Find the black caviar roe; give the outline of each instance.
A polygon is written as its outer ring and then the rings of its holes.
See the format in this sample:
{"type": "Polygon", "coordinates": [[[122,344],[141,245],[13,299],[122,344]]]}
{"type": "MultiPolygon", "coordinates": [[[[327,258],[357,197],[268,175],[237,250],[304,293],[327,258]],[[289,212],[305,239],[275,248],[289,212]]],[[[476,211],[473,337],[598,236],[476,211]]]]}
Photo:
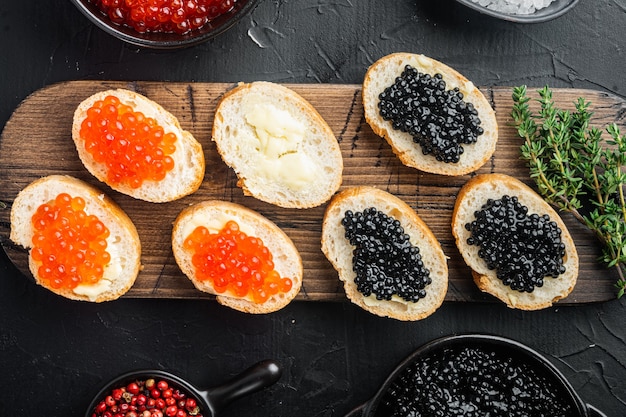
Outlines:
{"type": "Polygon", "coordinates": [[[553,417],[568,417],[577,415],[571,404],[564,399],[569,396],[540,370],[524,361],[511,357],[510,353],[478,347],[455,346],[450,348],[440,349],[412,363],[399,374],[382,397],[375,413],[375,417],[446,417],[453,416],[476,417],[526,417],[530,416],[553,417]]]}
{"type": "Polygon", "coordinates": [[[462,145],[475,143],[483,131],[478,113],[472,103],[463,101],[464,95],[456,88],[446,91],[446,83],[440,74],[431,75],[420,73],[414,67],[407,65],[401,75],[397,77],[394,84],[386,88],[379,96],[379,109],[381,117],[385,120],[391,121],[394,129],[411,134],[414,141],[420,145],[424,154],[431,154],[439,161],[450,163],[457,163],[464,150],[462,145]]]}
{"type": "Polygon", "coordinates": [[[565,255],[565,246],[561,240],[561,228],[547,215],[528,214],[528,208],[519,203],[518,198],[506,196],[496,200],[490,198],[475,215],[475,220],[465,225],[466,229],[472,233],[467,240],[467,244],[479,246],[478,255],[485,260],[490,269],[496,269],[498,278],[512,289],[521,292],[532,292],[535,287],[542,287],[545,277],[556,278],[566,270],[562,260],[565,255]]]}
{"type": "Polygon", "coordinates": [[[419,248],[411,244],[409,235],[405,233],[399,221],[372,207],[360,212],[345,211],[342,223],[345,229],[345,235],[353,247],[353,269],[356,274],[355,282],[358,290],[365,296],[375,295],[378,300],[390,300],[394,294],[409,302],[416,302],[425,297],[426,293],[425,287],[431,283],[430,272],[423,264],[419,248]]]}

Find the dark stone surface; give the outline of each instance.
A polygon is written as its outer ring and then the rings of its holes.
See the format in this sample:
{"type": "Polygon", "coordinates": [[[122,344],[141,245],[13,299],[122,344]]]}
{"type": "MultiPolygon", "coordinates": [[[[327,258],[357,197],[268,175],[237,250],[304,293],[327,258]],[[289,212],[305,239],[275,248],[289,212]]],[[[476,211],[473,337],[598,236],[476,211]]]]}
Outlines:
{"type": "MultiPolygon", "coordinates": [[[[48,293],[19,274],[2,252],[0,262],[0,415],[81,415],[100,385],[118,374],[137,368],[160,368],[174,372],[205,388],[224,381],[259,359],[274,358],[283,364],[284,374],[278,385],[234,403],[222,412],[221,416],[341,416],[373,395],[395,365],[423,343],[448,334],[474,332],[491,333],[516,339],[548,355],[569,379],[584,400],[599,407],[609,416],[625,415],[626,393],[625,300],[571,307],[559,306],[537,312],[512,311],[500,304],[446,304],[432,316],[420,322],[404,323],[372,316],[347,302],[329,303],[299,302],[268,316],[250,316],[224,308],[211,301],[123,299],[100,305],[72,302],[48,293]]],[[[454,67],[481,86],[507,86],[516,85],[591,88],[626,96],[626,44],[622,33],[626,22],[626,0],[581,1],[569,14],[548,23],[523,25],[498,21],[468,10],[452,1],[263,0],[252,14],[217,39],[189,49],[166,52],[140,49],[120,42],[91,25],[69,1],[5,1],[0,12],[0,94],[0,127],[4,125],[17,105],[33,91],[61,80],[89,79],[235,82],[261,80],[290,83],[360,83],[369,64],[387,53],[402,51],[425,53],[454,67]]]]}

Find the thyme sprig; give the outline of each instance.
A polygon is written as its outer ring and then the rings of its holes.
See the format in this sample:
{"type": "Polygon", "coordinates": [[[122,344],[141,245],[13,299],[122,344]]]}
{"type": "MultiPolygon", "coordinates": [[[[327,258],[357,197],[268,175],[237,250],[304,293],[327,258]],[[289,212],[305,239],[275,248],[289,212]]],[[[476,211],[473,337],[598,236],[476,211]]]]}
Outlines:
{"type": "Polygon", "coordinates": [[[574,112],[556,108],[554,104],[551,91],[547,86],[538,90],[540,107],[536,114],[531,111],[526,86],[513,88],[513,101],[512,116],[519,135],[524,141],[521,147],[521,157],[528,162],[531,177],[535,182],[541,195],[549,202],[561,210],[569,212],[577,219],[595,233],[603,245],[602,262],[609,267],[615,267],[620,275],[616,284],[618,299],[626,292],[626,205],[624,188],[626,184],[626,135],[622,135],[617,125],[613,123],[606,127],[609,139],[603,138],[603,131],[590,125],[592,114],[589,110],[590,104],[583,97],[577,99],[574,112]]]}

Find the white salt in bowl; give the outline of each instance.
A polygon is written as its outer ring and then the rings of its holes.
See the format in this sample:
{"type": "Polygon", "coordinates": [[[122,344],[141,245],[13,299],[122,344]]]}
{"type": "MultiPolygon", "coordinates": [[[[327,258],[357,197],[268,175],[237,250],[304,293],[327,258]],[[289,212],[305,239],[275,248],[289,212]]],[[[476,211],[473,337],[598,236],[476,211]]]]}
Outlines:
{"type": "MultiPolygon", "coordinates": [[[[574,7],[578,2],[578,0],[554,0],[549,6],[540,9],[530,14],[522,14],[508,13],[494,10],[485,6],[481,5],[484,1],[479,4],[479,0],[456,0],[460,3],[483,14],[504,20],[519,23],[536,23],[548,21],[556,18],[564,14],[574,7]]],[[[523,2],[532,3],[532,0],[518,0],[518,2],[523,2]]],[[[504,0],[499,0],[504,3],[504,0]]],[[[490,0],[493,1],[499,1],[497,0],[490,0]]],[[[511,3],[513,0],[509,0],[511,3]]]]}

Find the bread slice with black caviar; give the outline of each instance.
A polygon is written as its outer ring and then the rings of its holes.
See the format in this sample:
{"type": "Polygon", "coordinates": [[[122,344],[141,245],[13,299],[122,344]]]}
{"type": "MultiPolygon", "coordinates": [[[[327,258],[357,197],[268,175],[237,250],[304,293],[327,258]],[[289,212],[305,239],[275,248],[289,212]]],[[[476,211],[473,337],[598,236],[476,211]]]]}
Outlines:
{"type": "MultiPolygon", "coordinates": [[[[429,228],[411,207],[399,198],[385,191],[370,186],[361,186],[344,189],[332,199],[325,212],[322,228],[322,251],[338,273],[339,278],[343,283],[346,295],[354,303],[365,310],[376,315],[406,321],[413,321],[423,319],[435,312],[443,302],[448,288],[448,274],[447,259],[437,239],[429,228]],[[376,276],[378,286],[382,283],[384,275],[396,283],[392,285],[382,284],[384,291],[393,294],[390,299],[379,300],[374,292],[366,296],[359,290],[356,282],[357,274],[354,269],[355,248],[346,236],[346,229],[342,223],[347,211],[354,213],[363,213],[372,207],[392,220],[397,220],[403,231],[397,235],[406,234],[410,245],[418,248],[423,266],[427,270],[430,283],[422,287],[426,295],[416,301],[408,301],[399,296],[399,292],[394,286],[401,281],[404,287],[416,292],[423,283],[421,276],[413,276],[410,272],[396,275],[386,274],[392,269],[386,269],[383,274],[376,276]]],[[[385,242],[381,242],[381,257],[390,257],[389,246],[384,249],[385,242]]],[[[401,255],[395,259],[402,264],[409,255],[401,255]]]]}
{"type": "MultiPolygon", "coordinates": [[[[408,53],[394,53],[379,59],[370,66],[364,77],[362,95],[365,117],[373,132],[386,140],[403,164],[426,172],[451,176],[468,174],[476,170],[486,163],[495,151],[498,135],[498,126],[494,111],[485,96],[470,80],[452,68],[436,60],[420,54],[408,53]],[[420,73],[430,75],[441,74],[447,91],[458,88],[466,103],[471,103],[477,112],[483,133],[477,136],[475,143],[461,145],[462,151],[457,162],[445,162],[436,158],[433,152],[425,154],[421,145],[415,142],[412,134],[394,128],[392,121],[384,119],[380,112],[379,105],[381,93],[394,84],[397,78],[401,76],[408,64],[420,73]]],[[[414,120],[421,120],[420,116],[414,120]]]]}
{"type": "MultiPolygon", "coordinates": [[[[474,281],[482,291],[491,294],[505,303],[508,307],[524,310],[536,310],[546,308],[569,295],[576,283],[579,269],[579,259],[574,242],[565,224],[555,210],[531,188],[515,178],[502,174],[482,174],[472,178],[461,188],[455,203],[452,220],[452,231],[458,248],[465,262],[472,270],[474,281]],[[468,240],[473,233],[465,226],[476,219],[476,212],[480,211],[488,201],[500,199],[504,196],[516,197],[520,204],[528,208],[527,216],[536,214],[540,216],[547,215],[560,229],[560,239],[565,248],[562,260],[565,271],[555,277],[544,276],[542,286],[534,286],[533,292],[515,290],[498,278],[496,269],[489,269],[487,262],[479,254],[480,247],[475,244],[469,244],[468,240]]],[[[538,258],[527,258],[535,267],[539,261],[538,258]]],[[[531,239],[530,243],[539,244],[531,239]]]]}

